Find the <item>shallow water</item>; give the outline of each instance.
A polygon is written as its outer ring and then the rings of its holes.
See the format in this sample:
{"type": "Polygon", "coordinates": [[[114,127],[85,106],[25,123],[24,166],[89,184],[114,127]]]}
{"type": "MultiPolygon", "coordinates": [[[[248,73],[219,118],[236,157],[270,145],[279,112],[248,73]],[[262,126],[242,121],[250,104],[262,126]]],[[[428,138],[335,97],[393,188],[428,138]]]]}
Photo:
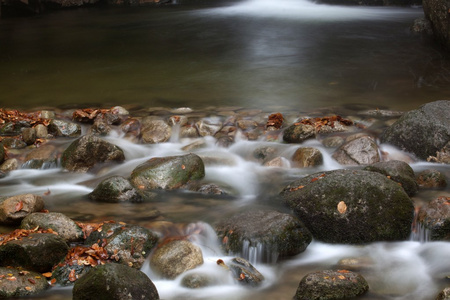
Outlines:
{"type": "MultiPolygon", "coordinates": [[[[232,107],[255,108],[267,113],[279,111],[290,118],[317,110],[354,115],[358,108],[383,108],[408,110],[430,101],[450,98],[450,64],[448,58],[425,37],[411,35],[408,29],[413,19],[423,15],[420,8],[372,8],[324,6],[302,1],[283,0],[279,1],[252,0],[239,2],[148,8],[110,9],[85,9],[57,12],[32,18],[0,20],[0,106],[13,108],[101,106],[124,105],[144,116],[150,107],[194,107],[200,114],[225,115],[232,107]]],[[[79,221],[117,220],[148,227],[156,220],[170,221],[189,234],[189,224],[202,227],[202,234],[189,237],[202,248],[205,258],[204,271],[216,273],[218,284],[210,288],[189,290],[180,286],[181,277],[171,281],[158,279],[146,265],[143,269],[154,281],[162,299],[291,299],[301,278],[309,272],[335,267],[340,259],[350,257],[370,262],[359,271],[369,282],[370,292],[360,299],[413,300],[432,300],[442,288],[450,284],[446,278],[450,271],[450,242],[424,242],[424,236],[415,236],[415,241],[376,243],[364,246],[330,245],[314,241],[303,254],[270,265],[258,262],[258,249],[242,249],[252,254],[250,259],[267,279],[259,289],[246,289],[236,284],[216,267],[216,260],[232,257],[220,251],[210,226],[219,219],[249,206],[268,206],[285,211],[274,199],[284,184],[312,172],[342,168],[331,157],[331,150],[323,148],[318,142],[307,142],[321,150],[325,158],[324,166],[313,169],[269,168],[250,158],[253,150],[262,145],[277,146],[288,161],[296,146],[273,142],[240,140],[228,149],[218,147],[213,139],[207,139],[208,147],[194,152],[204,157],[217,159],[223,163],[206,165],[206,181],[229,187],[235,197],[204,196],[189,192],[169,192],[160,194],[155,201],[138,204],[102,204],[89,202],[86,196],[100,180],[114,174],[128,176],[134,167],[151,157],[184,154],[181,148],[193,141],[173,139],[170,143],[155,145],[136,145],[115,134],[107,139],[125,149],[126,161],[118,167],[103,169],[99,175],[67,173],[58,168],[46,170],[16,170],[0,181],[0,195],[31,193],[45,195],[47,209],[64,213],[79,221]]],[[[56,287],[38,299],[71,299],[71,289],[56,287]]],[[[438,196],[450,194],[447,190],[423,191],[414,197],[414,201],[428,201],[438,196]]],[[[411,164],[415,171],[437,167],[450,178],[449,166],[417,162],[411,164]]],[[[383,150],[399,156],[398,151],[384,144],[383,150]]],[[[64,140],[57,146],[66,147],[71,140],[64,140]]],[[[0,228],[0,232],[7,232],[11,228],[0,228]]]]}

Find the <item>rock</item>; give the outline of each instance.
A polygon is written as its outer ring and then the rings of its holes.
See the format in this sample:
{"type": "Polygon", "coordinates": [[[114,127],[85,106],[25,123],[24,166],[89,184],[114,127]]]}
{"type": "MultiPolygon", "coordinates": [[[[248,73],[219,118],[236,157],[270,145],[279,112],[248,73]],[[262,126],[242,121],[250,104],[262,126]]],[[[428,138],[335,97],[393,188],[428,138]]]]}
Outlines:
{"type": "Polygon", "coordinates": [[[363,165],[372,164],[380,161],[379,149],[374,139],[368,136],[364,136],[351,140],[345,143],[341,146],[333,153],[332,157],[339,163],[343,165],[363,165]]]}
{"type": "Polygon", "coordinates": [[[182,138],[196,138],[200,136],[197,129],[194,125],[187,124],[187,125],[181,127],[180,130],[179,137],[182,138]]]}
{"type": "Polygon", "coordinates": [[[199,187],[199,188],[194,191],[207,195],[229,195],[227,194],[229,193],[219,186],[215,184],[206,184],[199,187]]]}
{"type": "Polygon", "coordinates": [[[242,130],[247,131],[254,129],[258,127],[258,123],[256,121],[249,119],[241,119],[243,120],[238,120],[236,123],[237,127],[242,130]]]}
{"type": "Polygon", "coordinates": [[[131,183],[138,189],[175,189],[180,188],[189,182],[202,179],[205,175],[205,169],[202,159],[197,155],[191,153],[183,156],[155,157],[136,167],[132,172],[130,178],[131,183]]]}
{"type": "Polygon", "coordinates": [[[428,235],[430,240],[434,241],[445,240],[447,241],[450,240],[450,197],[441,196],[432,200],[428,203],[422,206],[419,210],[417,219],[418,223],[431,232],[428,235]]]}
{"type": "MultiPolygon", "coordinates": [[[[99,136],[104,136],[108,135],[111,131],[112,129],[110,125],[112,121],[108,120],[106,114],[99,114],[94,120],[94,124],[90,127],[89,132],[90,134],[101,135],[99,136]]],[[[114,115],[110,114],[108,115],[112,116],[114,115]]]]}
{"type": "Polygon", "coordinates": [[[422,106],[418,109],[407,112],[401,117],[391,126],[384,131],[380,137],[382,142],[391,144],[403,150],[413,153],[419,158],[425,160],[430,156],[434,156],[439,151],[450,141],[450,101],[446,100],[442,100],[429,103],[422,106]]]}
{"type": "Polygon", "coordinates": [[[48,129],[50,133],[56,136],[65,137],[77,137],[81,135],[81,126],[78,124],[73,123],[62,120],[53,119],[48,126],[48,129]]]}
{"type": "Polygon", "coordinates": [[[272,146],[264,146],[256,148],[251,155],[256,159],[263,162],[266,161],[268,161],[276,157],[277,156],[279,151],[274,147],[272,146]]]}
{"type": "Polygon", "coordinates": [[[279,258],[283,258],[296,255],[304,251],[312,240],[312,236],[308,229],[296,218],[288,214],[281,213],[273,210],[256,209],[245,212],[223,219],[215,226],[216,232],[221,243],[223,250],[228,253],[240,254],[244,259],[249,259],[249,253],[251,248],[261,250],[256,255],[256,261],[273,262],[279,258]]]}
{"type": "Polygon", "coordinates": [[[450,300],[450,287],[447,287],[443,289],[438,295],[435,300],[450,300]]]}
{"type": "Polygon", "coordinates": [[[21,267],[30,270],[43,273],[51,270],[53,266],[57,264],[66,255],[69,248],[63,238],[55,234],[49,233],[32,233],[25,237],[9,241],[0,246],[0,266],[6,266],[21,267]]]}
{"type": "Polygon", "coordinates": [[[134,136],[136,137],[140,135],[140,132],[141,124],[139,120],[134,118],[129,118],[122,123],[120,127],[122,131],[128,135],[134,136]]]}
{"type": "Polygon", "coordinates": [[[351,270],[352,271],[356,271],[364,269],[369,269],[374,267],[375,266],[375,262],[372,258],[368,257],[352,257],[348,258],[344,258],[339,260],[337,264],[338,268],[343,269],[351,270]]]}
{"type": "Polygon", "coordinates": [[[412,201],[401,187],[397,183],[378,173],[359,170],[336,170],[313,174],[297,180],[286,186],[280,195],[285,204],[289,206],[310,231],[315,239],[325,242],[334,243],[340,243],[361,244],[378,241],[387,241],[404,240],[409,237],[414,213],[414,207],[412,201]]]}
{"type": "Polygon", "coordinates": [[[28,271],[9,268],[0,267],[0,283],[0,298],[15,298],[31,296],[36,295],[44,291],[49,288],[49,285],[46,278],[39,273],[35,272],[28,271]]]}
{"type": "Polygon", "coordinates": [[[422,0],[423,8],[425,15],[426,19],[430,21],[433,32],[438,42],[448,49],[450,49],[450,18],[449,13],[450,5],[448,1],[430,0],[422,0]]]}
{"type": "Polygon", "coordinates": [[[216,133],[220,131],[223,125],[218,119],[204,119],[197,122],[196,121],[196,125],[199,135],[203,137],[206,136],[214,136],[216,133]]]}
{"type": "Polygon", "coordinates": [[[38,213],[33,213],[24,218],[21,223],[20,228],[30,230],[35,228],[38,226],[42,229],[51,229],[55,232],[67,242],[75,242],[83,240],[84,235],[82,230],[74,221],[63,214],[55,212],[44,213],[40,213],[36,212],[38,213]]]}
{"type": "Polygon", "coordinates": [[[439,171],[434,169],[429,169],[423,171],[419,173],[416,180],[417,180],[417,184],[422,188],[443,188],[447,186],[447,180],[445,175],[439,171]]]}
{"type": "Polygon", "coordinates": [[[159,119],[155,119],[152,117],[147,117],[142,120],[141,134],[141,138],[144,143],[151,144],[162,143],[167,141],[171,138],[172,131],[171,127],[165,122],[159,119]]]}
{"type": "Polygon", "coordinates": [[[24,218],[31,213],[41,211],[44,207],[44,202],[42,197],[36,195],[30,194],[23,194],[10,197],[0,197],[0,224],[19,224],[22,220],[24,218]]]}
{"type": "Polygon", "coordinates": [[[141,268],[146,258],[155,246],[158,240],[158,236],[150,230],[139,226],[116,223],[105,223],[102,227],[101,231],[92,232],[85,242],[86,245],[92,245],[99,241],[105,244],[103,247],[111,258],[122,264],[139,269],[141,268]]]}
{"type": "Polygon", "coordinates": [[[29,152],[25,158],[25,162],[22,166],[22,168],[37,169],[42,169],[57,168],[57,159],[59,152],[57,148],[53,145],[48,144],[44,144],[38,148],[36,148],[29,152]]]}
{"type": "Polygon", "coordinates": [[[35,130],[36,138],[47,138],[48,136],[48,130],[46,126],[42,124],[38,124],[35,126],[35,130]]]}
{"type": "Polygon", "coordinates": [[[331,136],[325,138],[321,141],[324,146],[328,148],[336,148],[341,146],[345,141],[343,137],[339,136],[331,136]]]}
{"type": "Polygon", "coordinates": [[[283,157],[276,157],[263,163],[263,166],[269,167],[288,168],[291,166],[289,160],[283,157]]]}
{"type": "Polygon", "coordinates": [[[146,274],[138,270],[122,265],[113,263],[109,263],[104,265],[100,265],[92,269],[85,275],[75,282],[73,290],[73,300],[100,299],[137,299],[148,300],[159,299],[158,291],[153,283],[146,274]]]}
{"type": "Polygon", "coordinates": [[[306,140],[311,138],[315,138],[316,134],[315,127],[312,125],[304,124],[300,123],[296,123],[288,127],[283,133],[283,140],[288,143],[301,143],[306,140]]]}
{"type": "Polygon", "coordinates": [[[0,171],[8,172],[14,170],[18,169],[19,165],[18,160],[14,158],[10,159],[8,159],[3,162],[4,163],[0,165],[0,171]]]}
{"type": "Polygon", "coordinates": [[[295,295],[293,299],[298,300],[332,300],[347,299],[363,295],[365,293],[369,290],[368,284],[364,277],[356,273],[346,270],[325,270],[307,274],[300,282],[295,295]]]}
{"type": "Polygon", "coordinates": [[[100,182],[97,186],[88,196],[91,200],[99,202],[115,203],[124,202],[142,202],[143,200],[142,196],[138,192],[131,184],[128,180],[120,176],[112,176],[100,182]]]}
{"type": "Polygon", "coordinates": [[[443,148],[438,151],[437,150],[436,156],[429,156],[426,161],[442,163],[446,164],[450,164],[450,140],[443,148]]]}
{"type": "Polygon", "coordinates": [[[166,243],[160,244],[151,257],[150,261],[150,265],[153,271],[154,271],[161,276],[168,279],[174,279],[179,275],[187,271],[195,268],[203,264],[203,257],[201,249],[197,246],[186,240],[180,239],[181,240],[174,239],[176,240],[170,240],[166,243]]]}
{"type": "Polygon", "coordinates": [[[118,147],[93,135],[86,135],[72,142],[69,146],[63,153],[61,159],[61,163],[62,167],[70,171],[81,172],[85,172],[90,171],[93,167],[99,163],[116,162],[121,162],[125,160],[124,152],[118,147]]]}
{"type": "Polygon", "coordinates": [[[17,138],[13,137],[7,137],[2,139],[2,143],[5,148],[12,149],[22,149],[26,147],[27,145],[25,142],[17,138]]]}
{"type": "Polygon", "coordinates": [[[22,138],[24,142],[28,145],[33,145],[36,140],[36,129],[34,128],[23,128],[22,131],[22,138]]]}
{"type": "Polygon", "coordinates": [[[301,147],[296,150],[291,159],[293,162],[295,167],[303,168],[308,167],[315,167],[323,164],[323,158],[322,153],[318,149],[310,147],[301,147]]]}
{"type": "Polygon", "coordinates": [[[415,175],[413,170],[406,162],[395,160],[384,162],[379,162],[366,167],[362,170],[364,170],[381,173],[386,176],[393,181],[398,182],[409,196],[412,196],[416,194],[418,190],[418,186],[416,182],[415,175]]]}
{"type": "Polygon", "coordinates": [[[186,151],[186,152],[191,151],[202,148],[206,148],[207,146],[207,144],[205,140],[203,139],[199,139],[181,148],[181,150],[186,151]]]}
{"type": "Polygon", "coordinates": [[[433,29],[430,20],[423,17],[422,18],[418,18],[414,20],[413,24],[410,29],[413,33],[420,34],[432,35],[433,33],[433,29]]]}
{"type": "Polygon", "coordinates": [[[260,285],[265,278],[252,264],[243,258],[238,257],[232,259],[227,266],[230,270],[232,274],[234,279],[238,281],[242,285],[255,287],[260,285]]]}
{"type": "Polygon", "coordinates": [[[188,274],[182,278],[181,283],[182,286],[187,288],[194,289],[206,287],[216,284],[216,280],[209,275],[208,274],[200,273],[191,273],[193,274],[188,274]]]}
{"type": "Polygon", "coordinates": [[[179,126],[183,126],[187,124],[188,122],[188,118],[186,116],[180,115],[175,115],[177,116],[172,116],[170,117],[168,122],[170,126],[175,126],[175,125],[179,126]]]}

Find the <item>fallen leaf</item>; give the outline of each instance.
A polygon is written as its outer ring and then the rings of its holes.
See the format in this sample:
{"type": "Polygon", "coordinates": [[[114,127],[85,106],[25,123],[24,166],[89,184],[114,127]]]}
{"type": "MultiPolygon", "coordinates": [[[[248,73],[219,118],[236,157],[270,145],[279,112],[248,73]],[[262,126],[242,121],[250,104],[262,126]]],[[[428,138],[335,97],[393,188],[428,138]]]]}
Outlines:
{"type": "Polygon", "coordinates": [[[346,278],[345,276],[341,275],[339,275],[338,278],[342,280],[346,278]]]}
{"type": "Polygon", "coordinates": [[[31,291],[33,289],[31,287],[27,286],[24,288],[28,291],[31,291]]]}
{"type": "Polygon", "coordinates": [[[51,279],[50,284],[52,285],[56,283],[56,278],[52,278],[54,279],[51,279]]]}
{"type": "Polygon", "coordinates": [[[342,214],[345,213],[347,209],[347,206],[344,201],[340,201],[337,206],[337,209],[341,215],[342,214]]]}
{"type": "Polygon", "coordinates": [[[21,210],[22,210],[23,206],[23,202],[21,201],[19,201],[15,206],[15,211],[17,212],[21,210]]]}
{"type": "Polygon", "coordinates": [[[34,279],[30,278],[28,278],[28,280],[31,284],[35,284],[36,282],[34,279]]]}
{"type": "Polygon", "coordinates": [[[53,277],[52,276],[52,272],[45,272],[47,273],[42,273],[43,276],[47,278],[53,277]]]}

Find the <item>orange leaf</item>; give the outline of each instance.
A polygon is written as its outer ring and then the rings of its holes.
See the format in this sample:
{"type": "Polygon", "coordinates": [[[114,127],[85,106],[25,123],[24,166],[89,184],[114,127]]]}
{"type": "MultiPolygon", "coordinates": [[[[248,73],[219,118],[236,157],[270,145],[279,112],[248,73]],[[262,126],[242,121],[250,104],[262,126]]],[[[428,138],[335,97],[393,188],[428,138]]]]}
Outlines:
{"type": "Polygon", "coordinates": [[[185,165],[181,165],[181,167],[184,171],[186,167],[185,166],[185,165]]]}
{"type": "Polygon", "coordinates": [[[342,280],[345,279],[345,276],[341,275],[339,275],[338,278],[342,280]]]}
{"type": "Polygon", "coordinates": [[[15,206],[15,211],[17,212],[21,210],[22,210],[23,206],[23,202],[21,201],[19,201],[15,206]]]}
{"type": "Polygon", "coordinates": [[[45,272],[47,273],[42,273],[43,276],[49,278],[53,275],[52,274],[51,272],[45,272]]]}
{"type": "Polygon", "coordinates": [[[337,206],[337,209],[341,215],[342,214],[345,213],[347,209],[347,206],[344,201],[340,201],[337,206]]]}
{"type": "Polygon", "coordinates": [[[343,269],[345,270],[339,270],[336,272],[341,273],[351,273],[349,272],[351,271],[347,270],[343,269]]]}
{"type": "Polygon", "coordinates": [[[312,183],[313,182],[317,181],[319,179],[317,178],[312,178],[310,182],[312,183]]]}
{"type": "Polygon", "coordinates": [[[54,284],[56,283],[56,278],[53,278],[53,280],[52,278],[50,282],[52,286],[54,284]]]}

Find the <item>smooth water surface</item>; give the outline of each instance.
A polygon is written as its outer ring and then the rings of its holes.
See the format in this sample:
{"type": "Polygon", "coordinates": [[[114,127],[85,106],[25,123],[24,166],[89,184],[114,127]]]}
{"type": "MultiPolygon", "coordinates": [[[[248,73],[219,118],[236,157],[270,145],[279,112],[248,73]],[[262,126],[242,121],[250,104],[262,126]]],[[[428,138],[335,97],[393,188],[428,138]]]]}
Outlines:
{"type": "Polygon", "coordinates": [[[0,20],[0,106],[28,108],[39,106],[68,104],[105,105],[123,105],[129,103],[145,106],[192,107],[218,106],[267,107],[287,107],[302,110],[326,106],[353,103],[368,103],[396,109],[409,109],[433,100],[450,98],[450,61],[428,38],[412,34],[409,29],[414,19],[423,16],[422,8],[362,7],[346,7],[319,5],[303,0],[251,0],[232,3],[216,2],[201,5],[185,4],[147,8],[89,9],[61,11],[31,18],[9,19],[0,20]]]}

